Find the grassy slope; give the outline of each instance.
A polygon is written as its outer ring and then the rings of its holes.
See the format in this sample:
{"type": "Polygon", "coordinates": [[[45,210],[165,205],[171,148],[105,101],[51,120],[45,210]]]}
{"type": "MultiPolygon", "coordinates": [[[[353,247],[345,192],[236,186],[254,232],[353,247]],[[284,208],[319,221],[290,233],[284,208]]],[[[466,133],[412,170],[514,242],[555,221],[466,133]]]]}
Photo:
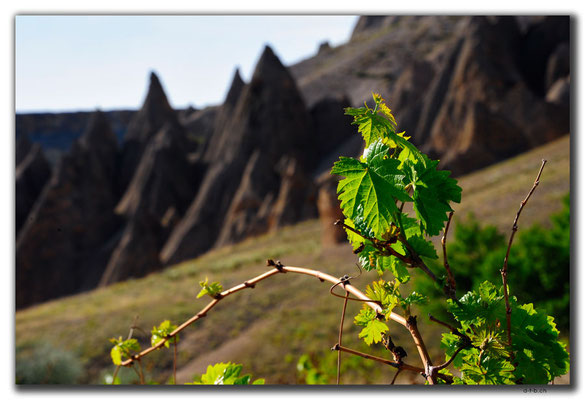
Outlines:
{"type": "MultiPolygon", "coordinates": [[[[102,374],[113,371],[109,359],[110,337],[125,336],[135,316],[139,316],[138,325],[147,332],[156,324],[167,318],[178,324],[197,312],[207,303],[206,299],[195,299],[201,279],[220,280],[226,289],[265,271],[264,260],[268,258],[280,259],[286,264],[320,269],[335,276],[356,274],[355,258],[347,244],[325,249],[320,246],[320,225],[318,221],[308,221],[272,234],[250,239],[236,245],[214,250],[203,256],[141,279],[124,282],[83,294],[51,302],[16,313],[15,326],[17,357],[31,353],[33,347],[44,342],[77,355],[85,365],[84,383],[99,383],[102,374]]],[[[209,363],[224,361],[240,362],[245,365],[244,371],[266,378],[268,383],[297,383],[296,362],[302,353],[313,354],[330,368],[335,365],[335,354],[328,350],[337,340],[341,300],[329,295],[329,285],[314,278],[289,274],[278,275],[260,283],[254,290],[246,290],[223,300],[208,316],[186,330],[179,345],[178,383],[186,382],[195,374],[201,374],[209,363]]],[[[549,160],[538,189],[523,213],[519,229],[534,222],[546,222],[548,215],[561,207],[558,201],[569,189],[569,137],[564,138],[500,164],[461,178],[460,183],[464,190],[462,204],[456,208],[458,217],[472,211],[485,222],[509,229],[519,204],[531,186],[543,157],[549,160]]],[[[393,377],[390,369],[378,368],[371,362],[343,355],[343,383],[386,383],[393,377]]],[[[147,375],[160,382],[168,380],[171,363],[171,351],[156,351],[144,360],[147,375]]],[[[351,322],[361,304],[350,301],[343,344],[364,350],[364,345],[357,340],[358,329],[351,322]]],[[[405,347],[410,355],[409,362],[418,364],[415,350],[411,347],[407,332],[401,326],[390,325],[394,341],[405,347]]],[[[420,330],[431,346],[439,331],[423,323],[420,330]]],[[[368,272],[353,283],[362,289],[377,275],[368,272]]],[[[422,382],[419,377],[405,373],[399,376],[403,383],[422,382]]],[[[145,347],[148,340],[147,333],[138,330],[135,334],[145,347]]],[[[387,357],[382,351],[370,349],[370,352],[387,357]]],[[[437,349],[430,350],[437,357],[437,349]]]]}

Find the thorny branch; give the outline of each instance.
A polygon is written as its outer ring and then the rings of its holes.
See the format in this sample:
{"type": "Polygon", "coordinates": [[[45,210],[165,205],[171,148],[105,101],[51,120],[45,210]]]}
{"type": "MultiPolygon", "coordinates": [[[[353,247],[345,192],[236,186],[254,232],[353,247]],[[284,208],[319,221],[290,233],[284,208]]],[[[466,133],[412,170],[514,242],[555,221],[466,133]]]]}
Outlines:
{"type": "MultiPolygon", "coordinates": [[[[509,299],[507,279],[508,273],[508,260],[510,251],[515,234],[518,230],[518,226],[517,224],[521,213],[525,205],[539,184],[541,175],[547,160],[543,159],[542,164],[532,187],[524,200],[521,202],[520,207],[516,215],[513,223],[512,230],[509,241],[502,269],[500,270],[502,278],[506,310],[507,329],[508,341],[508,346],[512,347],[511,324],[511,309],[509,299]]],[[[511,353],[511,357],[513,358],[515,354],[511,353]]]]}

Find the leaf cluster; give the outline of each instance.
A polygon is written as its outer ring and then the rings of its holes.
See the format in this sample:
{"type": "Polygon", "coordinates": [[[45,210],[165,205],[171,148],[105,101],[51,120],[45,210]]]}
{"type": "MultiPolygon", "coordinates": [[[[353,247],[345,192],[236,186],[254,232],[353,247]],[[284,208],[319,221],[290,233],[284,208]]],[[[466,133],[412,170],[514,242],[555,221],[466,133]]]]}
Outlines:
{"type": "MultiPolygon", "coordinates": [[[[537,308],[555,317],[559,330],[568,333],[570,326],[570,268],[571,262],[570,221],[570,198],[568,192],[564,197],[562,210],[552,215],[547,227],[536,224],[517,231],[510,253],[508,264],[508,280],[511,291],[521,300],[532,300],[537,308]],[[534,297],[535,290],[539,296],[534,297]]],[[[478,289],[481,283],[487,280],[494,282],[501,279],[499,270],[507,250],[507,238],[495,226],[482,224],[471,214],[455,225],[453,239],[446,245],[450,264],[457,281],[457,287],[462,293],[478,289]]],[[[443,295],[441,288],[435,288],[431,282],[423,279],[417,279],[413,281],[415,290],[427,294],[434,299],[440,299],[443,295]]],[[[427,311],[435,315],[447,318],[440,310],[441,302],[433,301],[427,311]]],[[[435,270],[440,270],[440,263],[431,260],[429,267],[435,270]]]]}
{"type": "Polygon", "coordinates": [[[121,336],[118,338],[111,338],[109,341],[115,345],[112,348],[110,353],[112,361],[115,365],[121,365],[123,358],[128,358],[132,357],[132,354],[140,351],[141,349],[140,345],[136,339],[132,338],[124,340],[121,336]]]}
{"type": "MultiPolygon", "coordinates": [[[[157,327],[153,327],[151,334],[151,346],[155,346],[161,341],[168,338],[170,335],[178,326],[171,324],[169,320],[165,320],[157,327]]],[[[176,344],[179,340],[178,335],[174,335],[170,340],[165,342],[164,345],[167,348],[169,348],[169,343],[170,341],[176,344]]]]}
{"type": "Polygon", "coordinates": [[[443,334],[441,345],[446,349],[446,356],[450,357],[461,347],[465,347],[454,360],[454,365],[462,371],[464,377],[455,382],[466,384],[512,384],[516,383],[537,384],[545,384],[568,371],[569,358],[564,345],[558,338],[558,332],[553,318],[535,309],[532,304],[519,304],[514,296],[510,298],[511,316],[511,348],[507,338],[506,310],[502,289],[498,289],[491,283],[487,281],[482,283],[477,291],[470,291],[457,301],[448,300],[448,309],[461,325],[461,331],[470,338],[471,343],[466,345],[458,334],[451,333],[443,334]]]}
{"type": "Polygon", "coordinates": [[[221,283],[217,282],[210,283],[208,282],[208,278],[206,277],[205,281],[200,281],[199,283],[202,288],[198,294],[196,298],[200,298],[204,296],[204,295],[208,295],[213,298],[217,298],[221,293],[223,289],[221,283]]]}
{"type": "Polygon", "coordinates": [[[421,259],[434,259],[438,256],[428,237],[438,234],[448,219],[447,213],[452,210],[450,202],[461,202],[461,189],[450,176],[450,172],[437,170],[438,161],[432,161],[415,147],[403,133],[396,133],[396,122],[381,96],[374,94],[375,107],[347,108],[345,113],[352,116],[365,142],[365,149],[360,159],[341,157],[334,165],[330,173],[345,177],[339,181],[337,190],[346,225],[356,230],[347,229],[348,238],[356,250],[360,249],[359,259],[361,266],[367,270],[376,270],[381,274],[385,271],[390,271],[402,283],[408,282],[410,275],[407,268],[412,267],[421,259]],[[412,203],[417,219],[408,217],[402,210],[406,203],[412,203]]]}
{"type": "Polygon", "coordinates": [[[248,374],[240,376],[242,371],[242,365],[229,362],[225,363],[217,363],[213,365],[209,365],[205,373],[191,383],[188,384],[199,385],[262,385],[266,382],[262,378],[251,381],[251,375],[248,374]]]}

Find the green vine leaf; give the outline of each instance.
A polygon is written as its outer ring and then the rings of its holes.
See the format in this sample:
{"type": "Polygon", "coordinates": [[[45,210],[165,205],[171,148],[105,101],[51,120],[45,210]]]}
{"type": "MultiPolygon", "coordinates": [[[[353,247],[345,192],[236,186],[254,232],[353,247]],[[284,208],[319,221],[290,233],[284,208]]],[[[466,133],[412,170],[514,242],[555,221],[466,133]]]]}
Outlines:
{"type": "Polygon", "coordinates": [[[387,325],[383,322],[377,319],[377,313],[365,304],[359,314],[355,317],[354,322],[357,325],[364,327],[358,336],[364,339],[364,341],[368,346],[374,343],[379,343],[382,339],[382,333],[388,331],[387,325]]]}
{"type": "Polygon", "coordinates": [[[396,122],[390,110],[385,103],[384,99],[378,94],[373,93],[373,97],[375,104],[375,109],[373,110],[368,107],[354,108],[346,108],[344,114],[354,116],[353,124],[358,126],[358,130],[364,139],[367,148],[373,143],[380,140],[393,147],[397,145],[406,150],[412,158],[423,163],[425,162],[419,150],[404,137],[404,133],[396,134],[396,122]]]}
{"type": "Polygon", "coordinates": [[[134,352],[139,352],[141,349],[140,345],[137,340],[132,338],[130,339],[123,340],[121,336],[118,338],[111,338],[109,341],[115,345],[112,348],[110,353],[112,361],[115,365],[122,365],[122,358],[130,358],[134,352]]]}
{"type": "Polygon", "coordinates": [[[204,295],[208,295],[213,298],[215,298],[221,293],[223,289],[221,284],[218,282],[214,282],[210,284],[208,282],[208,278],[206,277],[205,281],[200,281],[200,283],[199,283],[202,288],[200,292],[198,293],[197,298],[203,297],[204,295]]]}
{"type": "Polygon", "coordinates": [[[388,147],[380,141],[376,141],[365,152],[365,163],[352,158],[342,157],[335,163],[331,173],[344,176],[338,185],[338,192],[342,210],[345,216],[355,221],[355,217],[359,215],[358,208],[361,204],[363,208],[363,218],[366,225],[374,232],[376,236],[380,236],[391,228],[393,214],[399,211],[394,201],[411,201],[411,198],[407,195],[401,182],[403,176],[398,169],[399,161],[388,157],[388,147]]]}
{"type": "MultiPolygon", "coordinates": [[[[242,369],[242,365],[229,362],[227,363],[218,363],[213,365],[209,365],[205,374],[203,374],[200,378],[195,380],[189,384],[198,385],[250,385],[251,375],[247,374],[243,376],[240,376],[242,369]]],[[[251,384],[255,385],[264,384],[264,379],[257,379],[251,384]]]]}
{"type": "Polygon", "coordinates": [[[423,305],[428,304],[429,300],[430,299],[426,296],[416,292],[412,292],[411,294],[406,297],[403,301],[403,306],[418,305],[423,305]]]}
{"type": "MultiPolygon", "coordinates": [[[[178,326],[171,324],[169,320],[165,320],[157,327],[153,327],[151,334],[151,346],[155,346],[161,341],[168,337],[178,326]]],[[[170,341],[177,343],[179,339],[176,334],[170,341]]],[[[169,341],[167,341],[163,344],[167,348],[169,348],[169,341]]]]}
{"type": "Polygon", "coordinates": [[[432,161],[423,155],[425,159],[424,163],[405,160],[401,166],[402,170],[406,177],[405,184],[410,185],[413,189],[414,208],[417,216],[420,220],[422,226],[427,234],[431,236],[438,235],[444,227],[444,223],[448,220],[447,212],[453,211],[449,202],[454,202],[459,203],[461,200],[461,188],[457,185],[457,181],[450,177],[450,171],[437,170],[438,161],[432,161]]]}

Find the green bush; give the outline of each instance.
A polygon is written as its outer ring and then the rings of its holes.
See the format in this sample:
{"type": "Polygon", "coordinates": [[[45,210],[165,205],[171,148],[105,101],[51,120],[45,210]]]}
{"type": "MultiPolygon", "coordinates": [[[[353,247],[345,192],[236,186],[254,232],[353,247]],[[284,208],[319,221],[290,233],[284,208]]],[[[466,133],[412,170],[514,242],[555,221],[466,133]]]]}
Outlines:
{"type": "Polygon", "coordinates": [[[36,345],[16,348],[16,370],[15,372],[17,384],[74,384],[78,383],[82,372],[82,364],[75,354],[63,349],[56,348],[46,343],[36,345]]]}
{"type": "MultiPolygon", "coordinates": [[[[563,199],[563,208],[559,213],[552,215],[550,228],[534,225],[525,229],[521,227],[516,235],[511,249],[508,263],[509,273],[508,281],[512,293],[522,301],[532,301],[536,307],[555,317],[555,321],[560,329],[565,332],[569,331],[570,275],[570,197],[568,193],[563,199]]],[[[486,280],[493,281],[501,280],[500,274],[508,243],[509,236],[499,232],[496,227],[488,225],[482,226],[474,216],[470,215],[466,220],[457,224],[454,233],[454,240],[447,244],[447,250],[449,263],[457,282],[457,292],[461,294],[471,290],[477,290],[480,284],[486,280]]],[[[436,298],[441,298],[443,292],[425,279],[417,279],[414,284],[417,291],[428,294],[433,293],[436,298]]],[[[428,311],[447,318],[439,309],[443,308],[436,302],[431,302],[428,311]]],[[[442,260],[436,260],[433,270],[441,272],[442,268],[442,260]]]]}

